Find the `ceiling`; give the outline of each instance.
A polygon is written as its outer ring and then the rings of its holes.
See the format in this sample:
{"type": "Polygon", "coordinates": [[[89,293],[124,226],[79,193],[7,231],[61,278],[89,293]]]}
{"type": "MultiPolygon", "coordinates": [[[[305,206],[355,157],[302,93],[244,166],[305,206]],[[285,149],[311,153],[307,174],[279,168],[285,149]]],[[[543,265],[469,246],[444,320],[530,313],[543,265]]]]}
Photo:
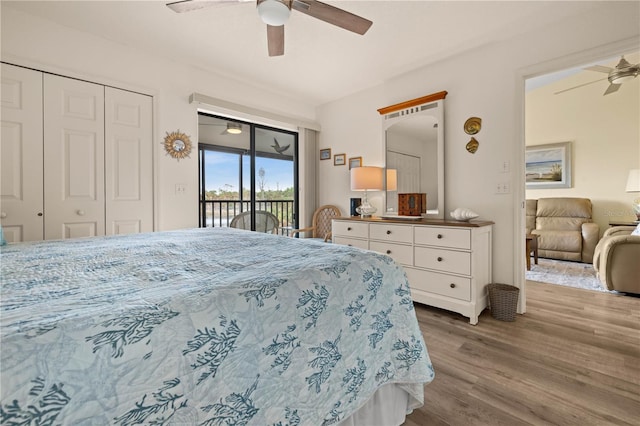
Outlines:
{"type": "Polygon", "coordinates": [[[285,56],[269,57],[267,53],[266,26],[260,21],[254,3],[225,4],[181,14],[174,13],[160,1],[1,1],[2,8],[9,7],[152,54],[277,92],[312,105],[319,105],[379,84],[393,77],[455,54],[539,28],[572,15],[580,14],[599,6],[598,2],[488,1],[326,1],[332,5],[374,21],[366,35],[358,35],[294,11],[285,26],[285,56]]]}

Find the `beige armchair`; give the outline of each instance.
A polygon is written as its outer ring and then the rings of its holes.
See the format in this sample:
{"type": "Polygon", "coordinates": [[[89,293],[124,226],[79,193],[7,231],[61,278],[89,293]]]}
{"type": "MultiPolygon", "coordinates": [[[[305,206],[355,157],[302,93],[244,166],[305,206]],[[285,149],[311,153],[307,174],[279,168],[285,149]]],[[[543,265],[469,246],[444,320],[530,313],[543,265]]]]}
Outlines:
{"type": "MultiPolygon", "coordinates": [[[[255,223],[256,231],[265,233],[278,234],[277,230],[279,225],[279,219],[273,214],[267,211],[257,210],[255,212],[255,223]]],[[[235,228],[246,230],[251,230],[251,211],[246,211],[235,216],[232,220],[229,226],[235,228]]]]}
{"type": "Polygon", "coordinates": [[[636,228],[632,226],[616,226],[606,230],[602,238],[596,247],[594,256],[593,265],[599,279],[608,289],[628,293],[640,294],[640,235],[629,235],[636,228]]]}
{"type": "Polygon", "coordinates": [[[560,198],[541,198],[537,200],[526,200],[526,234],[538,234],[538,253],[540,257],[564,260],[579,261],[592,264],[594,251],[599,238],[599,226],[592,221],[592,205],[590,199],[582,198],[564,197],[560,198]]]}
{"type": "Polygon", "coordinates": [[[320,239],[326,242],[331,240],[332,219],[341,216],[341,212],[338,207],[331,205],[324,205],[315,210],[312,219],[312,226],[300,229],[293,230],[289,236],[294,237],[300,233],[311,232],[311,238],[320,239]]]}

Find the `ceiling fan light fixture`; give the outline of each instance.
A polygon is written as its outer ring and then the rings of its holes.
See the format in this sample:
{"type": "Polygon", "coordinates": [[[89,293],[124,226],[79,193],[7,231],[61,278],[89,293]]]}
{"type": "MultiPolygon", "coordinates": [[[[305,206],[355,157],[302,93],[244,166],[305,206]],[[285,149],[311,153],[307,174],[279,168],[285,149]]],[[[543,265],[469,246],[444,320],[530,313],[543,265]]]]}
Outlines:
{"type": "Polygon", "coordinates": [[[242,128],[241,124],[228,122],[227,125],[226,133],[231,134],[241,134],[242,132],[242,128]]]}
{"type": "Polygon", "coordinates": [[[629,70],[622,72],[612,72],[608,79],[610,83],[615,84],[622,84],[629,81],[633,80],[638,74],[638,69],[633,70],[629,70]]]}
{"type": "Polygon", "coordinates": [[[639,65],[631,65],[622,55],[621,59],[614,69],[609,73],[608,78],[609,82],[613,84],[622,84],[631,80],[638,76],[640,69],[639,65]]]}
{"type": "Polygon", "coordinates": [[[278,0],[263,0],[258,2],[257,9],[260,17],[264,23],[273,26],[283,26],[287,21],[291,12],[290,7],[285,2],[278,0]]]}

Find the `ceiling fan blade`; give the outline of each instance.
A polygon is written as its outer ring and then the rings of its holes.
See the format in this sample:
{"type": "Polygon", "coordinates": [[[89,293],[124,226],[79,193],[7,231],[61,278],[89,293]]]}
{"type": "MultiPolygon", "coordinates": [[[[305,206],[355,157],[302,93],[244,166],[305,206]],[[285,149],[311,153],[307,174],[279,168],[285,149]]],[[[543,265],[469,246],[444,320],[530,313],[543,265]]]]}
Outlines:
{"type": "Polygon", "coordinates": [[[267,25],[267,31],[268,53],[270,57],[275,56],[282,56],[284,53],[284,25],[279,26],[275,26],[267,25]]]}
{"type": "Polygon", "coordinates": [[[372,21],[363,18],[346,11],[316,0],[293,0],[292,4],[292,8],[298,11],[326,22],[361,35],[365,34],[372,24],[372,21]]]}
{"type": "Polygon", "coordinates": [[[226,3],[238,3],[242,2],[253,1],[254,0],[179,0],[181,1],[170,2],[165,5],[174,11],[174,12],[181,13],[205,8],[226,3]]]}
{"type": "Polygon", "coordinates": [[[617,84],[611,83],[603,95],[607,95],[615,92],[620,88],[621,84],[617,84]]]}
{"type": "Polygon", "coordinates": [[[593,71],[599,72],[608,73],[612,71],[614,69],[612,68],[599,65],[594,65],[583,69],[593,71]]]}
{"type": "Polygon", "coordinates": [[[602,79],[595,80],[587,83],[582,84],[569,88],[554,92],[555,95],[559,94],[576,89],[582,87],[599,82],[600,82],[607,79],[606,78],[602,78],[602,79]]]}

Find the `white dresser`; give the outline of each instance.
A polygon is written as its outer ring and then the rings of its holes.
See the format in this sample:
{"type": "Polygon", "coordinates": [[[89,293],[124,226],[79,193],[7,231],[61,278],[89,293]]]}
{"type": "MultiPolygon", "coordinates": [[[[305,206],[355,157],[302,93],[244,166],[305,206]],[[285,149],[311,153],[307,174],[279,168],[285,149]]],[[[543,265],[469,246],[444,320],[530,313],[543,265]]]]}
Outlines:
{"type": "Polygon", "coordinates": [[[470,319],[471,324],[477,324],[478,316],[487,305],[488,297],[486,287],[492,280],[492,221],[459,222],[433,219],[409,220],[396,220],[373,218],[346,217],[332,220],[333,242],[371,250],[388,255],[404,267],[410,284],[413,301],[457,312],[470,319]]]}

